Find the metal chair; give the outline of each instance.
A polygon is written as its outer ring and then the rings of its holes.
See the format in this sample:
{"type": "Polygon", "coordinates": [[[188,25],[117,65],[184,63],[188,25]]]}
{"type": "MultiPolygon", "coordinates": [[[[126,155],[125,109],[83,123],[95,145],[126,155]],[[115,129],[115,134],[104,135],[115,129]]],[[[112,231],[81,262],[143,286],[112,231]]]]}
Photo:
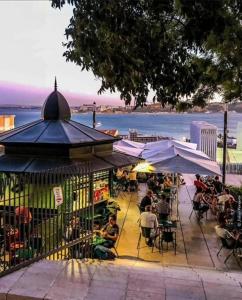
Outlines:
{"type": "Polygon", "coordinates": [[[167,251],[168,249],[168,244],[171,243],[172,243],[174,250],[176,256],[176,231],[174,231],[170,228],[162,228],[160,229],[159,242],[159,247],[163,254],[163,242],[167,243],[167,251]]]}
{"type": "Polygon", "coordinates": [[[230,250],[230,251],[226,257],[224,261],[225,264],[232,255],[236,258],[237,261],[237,253],[238,251],[240,255],[241,253],[242,244],[241,237],[242,239],[242,235],[241,233],[234,237],[231,235],[230,234],[230,239],[228,239],[220,237],[221,242],[222,244],[218,252],[217,251],[217,255],[218,257],[220,253],[223,248],[230,250]],[[230,240],[230,244],[229,242],[230,240]]]}
{"type": "MultiPolygon", "coordinates": [[[[141,248],[140,245],[141,241],[141,237],[143,237],[144,238],[146,243],[147,243],[147,239],[150,239],[151,232],[151,228],[145,227],[140,227],[140,233],[137,246],[138,253],[137,257],[139,257],[139,252],[141,248]]],[[[153,246],[152,248],[152,253],[153,251],[153,246]]]]}
{"type": "Polygon", "coordinates": [[[117,250],[115,246],[115,245],[110,249],[114,249],[114,253],[115,252],[117,259],[119,256],[118,251],[117,250]]]}

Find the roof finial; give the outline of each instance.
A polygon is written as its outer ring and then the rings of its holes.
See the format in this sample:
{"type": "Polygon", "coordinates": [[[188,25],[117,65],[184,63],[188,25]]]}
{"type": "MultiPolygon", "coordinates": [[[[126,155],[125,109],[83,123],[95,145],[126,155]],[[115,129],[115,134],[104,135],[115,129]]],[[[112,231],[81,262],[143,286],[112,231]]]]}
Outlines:
{"type": "Polygon", "coordinates": [[[57,91],[57,80],[55,75],[55,77],[54,90],[57,91]]]}

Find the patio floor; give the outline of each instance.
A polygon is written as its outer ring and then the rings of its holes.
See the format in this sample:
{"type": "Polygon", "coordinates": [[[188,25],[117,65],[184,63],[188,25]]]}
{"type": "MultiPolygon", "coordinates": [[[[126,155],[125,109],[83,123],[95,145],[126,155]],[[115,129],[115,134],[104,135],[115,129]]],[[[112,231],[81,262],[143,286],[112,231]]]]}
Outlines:
{"type": "MultiPolygon", "coordinates": [[[[177,231],[177,254],[175,255],[172,246],[166,252],[166,246],[163,254],[159,253],[158,249],[154,248],[153,254],[152,249],[146,246],[144,240],[142,239],[139,259],[152,262],[159,262],[163,264],[189,266],[196,266],[220,269],[221,270],[236,270],[240,269],[234,257],[232,257],[228,260],[226,266],[223,262],[229,250],[223,249],[219,257],[216,254],[221,245],[220,241],[216,236],[214,228],[216,224],[215,216],[208,212],[207,221],[205,217],[199,224],[193,212],[191,219],[188,219],[192,209],[191,202],[194,193],[194,189],[191,176],[186,176],[185,180],[187,184],[179,187],[179,219],[177,231]]],[[[118,215],[118,221],[121,231],[120,237],[117,243],[117,248],[120,258],[126,258],[137,259],[137,245],[139,234],[139,227],[137,221],[139,217],[139,211],[137,205],[144,195],[146,191],[146,184],[140,184],[138,193],[131,193],[121,192],[118,198],[121,209],[118,215]]]]}

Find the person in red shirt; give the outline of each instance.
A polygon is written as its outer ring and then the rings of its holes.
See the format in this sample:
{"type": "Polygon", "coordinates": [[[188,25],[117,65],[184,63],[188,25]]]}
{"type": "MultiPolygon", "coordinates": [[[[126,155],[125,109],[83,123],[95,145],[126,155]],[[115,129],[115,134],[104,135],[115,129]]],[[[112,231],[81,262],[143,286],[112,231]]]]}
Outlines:
{"type": "Polygon", "coordinates": [[[204,182],[203,183],[199,174],[194,175],[196,176],[196,181],[195,179],[194,184],[197,190],[199,189],[197,188],[201,188],[204,192],[205,191],[209,188],[207,186],[204,182]]]}
{"type": "Polygon", "coordinates": [[[16,207],[15,212],[16,218],[19,225],[20,235],[20,241],[24,241],[25,239],[29,239],[29,236],[31,232],[31,227],[32,215],[28,207],[20,206],[18,207],[16,207]]]}

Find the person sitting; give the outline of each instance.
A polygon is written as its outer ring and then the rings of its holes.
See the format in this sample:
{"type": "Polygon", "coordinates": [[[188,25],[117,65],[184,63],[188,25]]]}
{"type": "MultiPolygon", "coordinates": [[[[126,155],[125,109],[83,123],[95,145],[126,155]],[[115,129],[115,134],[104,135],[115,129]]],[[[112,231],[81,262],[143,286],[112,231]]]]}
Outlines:
{"type": "Polygon", "coordinates": [[[193,206],[194,210],[198,211],[198,219],[203,218],[203,213],[207,212],[209,208],[209,204],[207,202],[204,197],[202,188],[200,187],[198,188],[193,200],[193,206]]]}
{"type": "Polygon", "coordinates": [[[170,212],[169,200],[168,198],[168,202],[166,197],[165,195],[161,195],[161,197],[160,201],[157,202],[156,207],[157,212],[159,216],[159,220],[167,220],[168,217],[170,212]]]}
{"type": "Polygon", "coordinates": [[[224,244],[226,245],[226,248],[231,249],[234,247],[236,240],[238,237],[238,235],[226,229],[227,225],[227,223],[226,218],[224,213],[220,213],[218,218],[218,222],[219,224],[214,227],[217,236],[224,240],[224,244]]]}
{"type": "Polygon", "coordinates": [[[152,204],[153,198],[153,192],[150,190],[148,190],[145,197],[141,200],[140,207],[140,211],[143,212],[145,211],[145,207],[152,204]]]}
{"type": "Polygon", "coordinates": [[[235,203],[236,202],[234,198],[230,193],[229,189],[227,188],[225,188],[221,195],[218,198],[218,205],[222,206],[221,207],[221,210],[224,211],[225,207],[225,203],[230,200],[231,197],[235,203]]]}
{"type": "Polygon", "coordinates": [[[178,176],[178,181],[180,185],[185,185],[186,183],[182,175],[182,174],[179,173],[178,176]]]}
{"type": "Polygon", "coordinates": [[[201,180],[201,176],[198,174],[195,175],[196,179],[194,182],[194,184],[197,190],[200,188],[203,190],[201,191],[206,191],[208,188],[206,184],[201,180]]]}
{"type": "Polygon", "coordinates": [[[117,218],[115,214],[109,216],[109,222],[101,229],[100,234],[104,239],[105,240],[102,244],[103,246],[107,248],[111,248],[114,247],[116,241],[117,241],[119,233],[119,226],[116,224],[117,218]]]}
{"type": "Polygon", "coordinates": [[[167,175],[164,179],[164,189],[170,189],[171,188],[173,184],[172,179],[168,176],[167,175]]]}
{"type": "Polygon", "coordinates": [[[156,235],[156,232],[158,227],[158,223],[157,216],[152,212],[152,208],[150,204],[145,207],[145,211],[141,213],[140,218],[140,225],[141,227],[151,229],[150,236],[147,243],[148,246],[153,246],[153,242],[156,235]]]}
{"type": "Polygon", "coordinates": [[[138,187],[137,178],[137,172],[134,170],[135,166],[133,165],[131,170],[129,174],[129,180],[130,190],[134,190],[136,191],[138,187]]]}
{"type": "Polygon", "coordinates": [[[153,173],[149,178],[147,182],[148,189],[153,191],[154,193],[154,189],[155,191],[157,185],[156,181],[155,176],[153,173]]]}
{"type": "Polygon", "coordinates": [[[157,181],[159,185],[163,185],[164,183],[164,175],[162,173],[158,173],[157,176],[157,181]]]}
{"type": "Polygon", "coordinates": [[[115,175],[118,181],[119,180],[120,180],[123,174],[123,169],[122,168],[118,168],[115,175]]]}
{"type": "Polygon", "coordinates": [[[15,208],[15,213],[16,217],[17,225],[19,228],[20,237],[20,241],[22,241],[29,240],[29,239],[31,232],[31,227],[32,215],[29,208],[24,206],[19,206],[15,208]]]}
{"type": "MultiPolygon", "coordinates": [[[[66,230],[65,239],[69,242],[73,241],[79,238],[80,238],[81,232],[80,221],[79,217],[75,216],[73,216],[69,223],[69,224],[66,230]]],[[[72,258],[80,258],[81,254],[81,243],[79,243],[74,245],[69,248],[70,252],[72,258]]]]}
{"type": "Polygon", "coordinates": [[[123,187],[124,187],[124,191],[126,191],[127,193],[129,186],[129,178],[128,171],[126,170],[124,170],[120,179],[120,181],[123,187]]]}
{"type": "Polygon", "coordinates": [[[213,184],[216,194],[221,194],[223,190],[223,185],[221,181],[219,180],[219,176],[215,176],[213,183],[213,184]]]}

